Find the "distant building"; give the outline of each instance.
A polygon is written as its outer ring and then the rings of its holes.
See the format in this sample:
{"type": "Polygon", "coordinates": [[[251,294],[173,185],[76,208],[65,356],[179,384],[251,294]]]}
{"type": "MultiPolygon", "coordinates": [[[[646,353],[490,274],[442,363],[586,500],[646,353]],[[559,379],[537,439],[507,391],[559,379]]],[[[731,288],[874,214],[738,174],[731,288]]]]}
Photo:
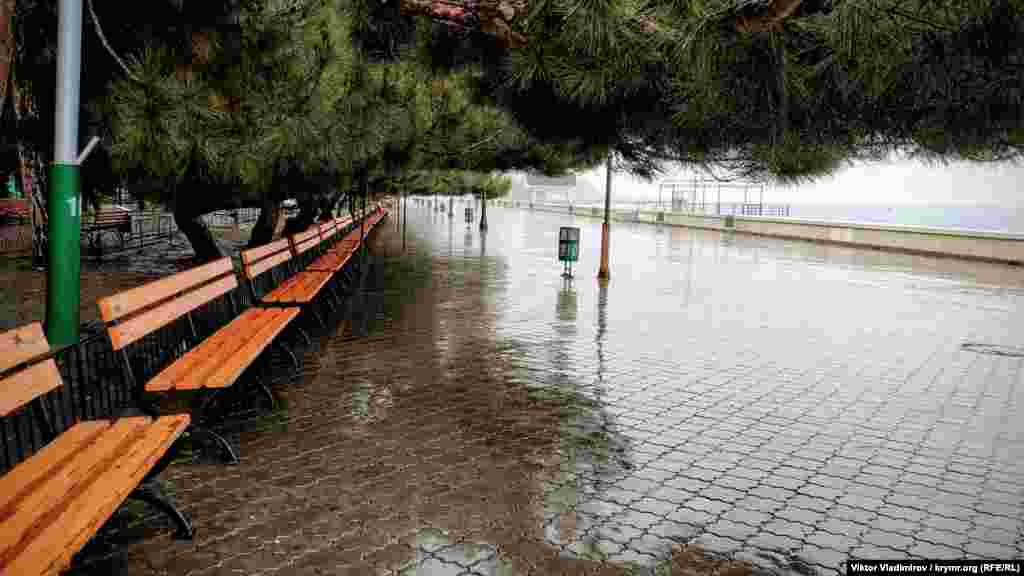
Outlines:
{"type": "Polygon", "coordinates": [[[524,200],[533,203],[577,203],[577,177],[573,174],[562,177],[549,177],[538,174],[526,173],[526,196],[524,200]]]}

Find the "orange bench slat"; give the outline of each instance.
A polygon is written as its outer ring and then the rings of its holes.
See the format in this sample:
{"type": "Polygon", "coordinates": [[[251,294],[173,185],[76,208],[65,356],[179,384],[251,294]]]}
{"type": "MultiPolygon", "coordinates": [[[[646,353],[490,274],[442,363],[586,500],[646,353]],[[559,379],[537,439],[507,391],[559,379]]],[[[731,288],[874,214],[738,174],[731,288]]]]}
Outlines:
{"type": "Polygon", "coordinates": [[[189,415],[160,416],[155,422],[148,417],[124,417],[99,433],[88,446],[73,455],[68,465],[50,475],[32,492],[19,500],[13,514],[4,521],[4,529],[0,535],[0,572],[7,574],[57,574],[68,567],[72,558],[112,514],[163,456],[189,423],[189,415]]]}
{"type": "Polygon", "coordinates": [[[226,386],[238,379],[248,366],[256,359],[299,313],[297,308],[277,308],[264,311],[270,320],[263,325],[261,329],[245,342],[244,346],[234,352],[229,361],[218,364],[216,371],[207,378],[206,385],[211,388],[226,386]]]}
{"type": "Polygon", "coordinates": [[[233,271],[231,259],[226,257],[210,263],[158,280],[98,300],[102,318],[106,323],[116,320],[171,297],[183,291],[233,271]]]}
{"type": "Polygon", "coordinates": [[[206,378],[222,363],[234,361],[235,354],[251,339],[257,337],[258,332],[270,319],[265,313],[265,309],[251,308],[193,348],[145,384],[145,389],[152,392],[172,390],[224,387],[232,383],[221,384],[217,386],[207,385],[206,378]]]}

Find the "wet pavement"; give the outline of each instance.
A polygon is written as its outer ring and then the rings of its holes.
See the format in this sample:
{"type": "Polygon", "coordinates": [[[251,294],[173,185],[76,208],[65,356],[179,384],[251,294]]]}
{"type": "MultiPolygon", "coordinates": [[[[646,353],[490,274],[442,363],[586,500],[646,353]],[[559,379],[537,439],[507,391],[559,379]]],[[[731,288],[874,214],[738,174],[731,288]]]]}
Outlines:
{"type": "Polygon", "coordinates": [[[666,574],[664,561],[677,544],[699,544],[711,555],[751,561],[756,573],[835,574],[847,558],[1011,558],[1024,556],[1024,329],[1024,269],[644,224],[613,225],[610,284],[603,288],[595,279],[601,226],[592,220],[512,209],[488,208],[489,233],[463,222],[461,203],[455,220],[410,201],[405,249],[396,217],[385,221],[370,244],[379,258],[371,289],[354,301],[351,315],[306,351],[298,379],[275,387],[285,406],[279,413],[234,423],[228,431],[240,448],[241,465],[183,462],[165,472],[168,489],[192,517],[198,534],[193,542],[174,541],[158,517],[146,523],[148,533],[117,555],[92,562],[95,573],[110,573],[110,561],[135,574],[666,574]],[[581,253],[575,280],[563,280],[557,256],[557,229],[565,224],[582,228],[581,253]]]}

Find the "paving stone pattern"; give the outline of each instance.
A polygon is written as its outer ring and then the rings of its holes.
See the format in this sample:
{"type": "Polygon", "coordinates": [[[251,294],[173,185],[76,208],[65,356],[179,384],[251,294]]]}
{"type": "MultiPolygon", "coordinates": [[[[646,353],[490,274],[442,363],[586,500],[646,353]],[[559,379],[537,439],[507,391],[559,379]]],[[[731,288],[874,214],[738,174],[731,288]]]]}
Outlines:
{"type": "Polygon", "coordinates": [[[356,313],[304,353],[301,377],[275,388],[288,406],[278,414],[232,422],[230,436],[239,444],[242,463],[234,467],[198,461],[177,464],[166,472],[169,489],[196,522],[194,542],[175,542],[159,518],[149,518],[143,535],[113,555],[87,554],[83,571],[108,569],[115,557],[131,574],[651,574],[677,543],[701,544],[709,554],[752,561],[756,573],[836,574],[848,558],[1019,558],[1024,556],[1024,382],[1020,356],[979,354],[961,348],[970,341],[1024,350],[1024,271],[1008,267],[646,225],[615,224],[612,239],[612,280],[604,289],[595,281],[600,225],[566,216],[490,208],[487,237],[458,217],[455,222],[425,205],[409,204],[407,247],[393,217],[372,241],[383,267],[374,289],[354,303],[356,313]],[[571,282],[559,277],[557,229],[565,224],[582,228],[581,259],[571,282]]]}

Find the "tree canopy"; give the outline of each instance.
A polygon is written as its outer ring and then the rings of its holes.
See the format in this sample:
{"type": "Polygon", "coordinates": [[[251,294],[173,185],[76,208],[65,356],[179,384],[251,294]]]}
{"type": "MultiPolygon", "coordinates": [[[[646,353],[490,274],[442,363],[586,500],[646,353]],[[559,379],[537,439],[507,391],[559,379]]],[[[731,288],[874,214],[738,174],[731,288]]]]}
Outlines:
{"type": "Polygon", "coordinates": [[[500,59],[489,53],[472,58],[487,70],[486,93],[539,136],[556,138],[572,134],[613,145],[633,172],[647,175],[662,161],[725,167],[750,177],[793,181],[829,174],[848,159],[879,158],[897,150],[936,160],[1010,161],[1020,159],[1024,137],[1024,1],[1008,0],[606,0],[454,1],[402,0],[402,12],[473,30],[504,48],[500,59]]]}
{"type": "MultiPolygon", "coordinates": [[[[200,179],[262,189],[270,187],[281,165],[294,166],[302,176],[331,173],[342,183],[360,169],[377,176],[413,169],[458,169],[484,172],[512,167],[554,168],[578,164],[572,144],[531,143],[529,135],[507,112],[475,99],[473,70],[434,72],[417,59],[380,59],[376,52],[397,34],[394,29],[368,30],[364,3],[304,1],[276,7],[274,2],[252,2],[239,7],[239,29],[193,31],[195,45],[187,73],[180,70],[180,54],[163,42],[145,42],[130,68],[131,74],[111,83],[108,106],[112,121],[114,164],[123,170],[139,164],[153,175],[182,180],[191,168],[200,179]],[[232,51],[227,35],[239,34],[232,51]]],[[[416,25],[405,33],[416,36],[416,25]]]]}
{"type": "MultiPolygon", "coordinates": [[[[1024,0],[306,0],[223,0],[215,2],[96,3],[86,0],[83,63],[83,131],[104,134],[113,171],[172,206],[184,220],[223,206],[251,205],[271,208],[286,197],[297,197],[312,215],[349,193],[393,188],[410,174],[531,170],[553,175],[596,166],[613,150],[619,167],[649,177],[667,162],[725,169],[748,178],[800,181],[834,172],[847,160],[884,157],[895,150],[937,160],[1011,161],[1019,159],[1024,145],[1024,0]]],[[[18,77],[34,79],[39,140],[51,138],[52,91],[42,79],[52,79],[56,25],[54,0],[19,0],[15,13],[18,77]]]]}

